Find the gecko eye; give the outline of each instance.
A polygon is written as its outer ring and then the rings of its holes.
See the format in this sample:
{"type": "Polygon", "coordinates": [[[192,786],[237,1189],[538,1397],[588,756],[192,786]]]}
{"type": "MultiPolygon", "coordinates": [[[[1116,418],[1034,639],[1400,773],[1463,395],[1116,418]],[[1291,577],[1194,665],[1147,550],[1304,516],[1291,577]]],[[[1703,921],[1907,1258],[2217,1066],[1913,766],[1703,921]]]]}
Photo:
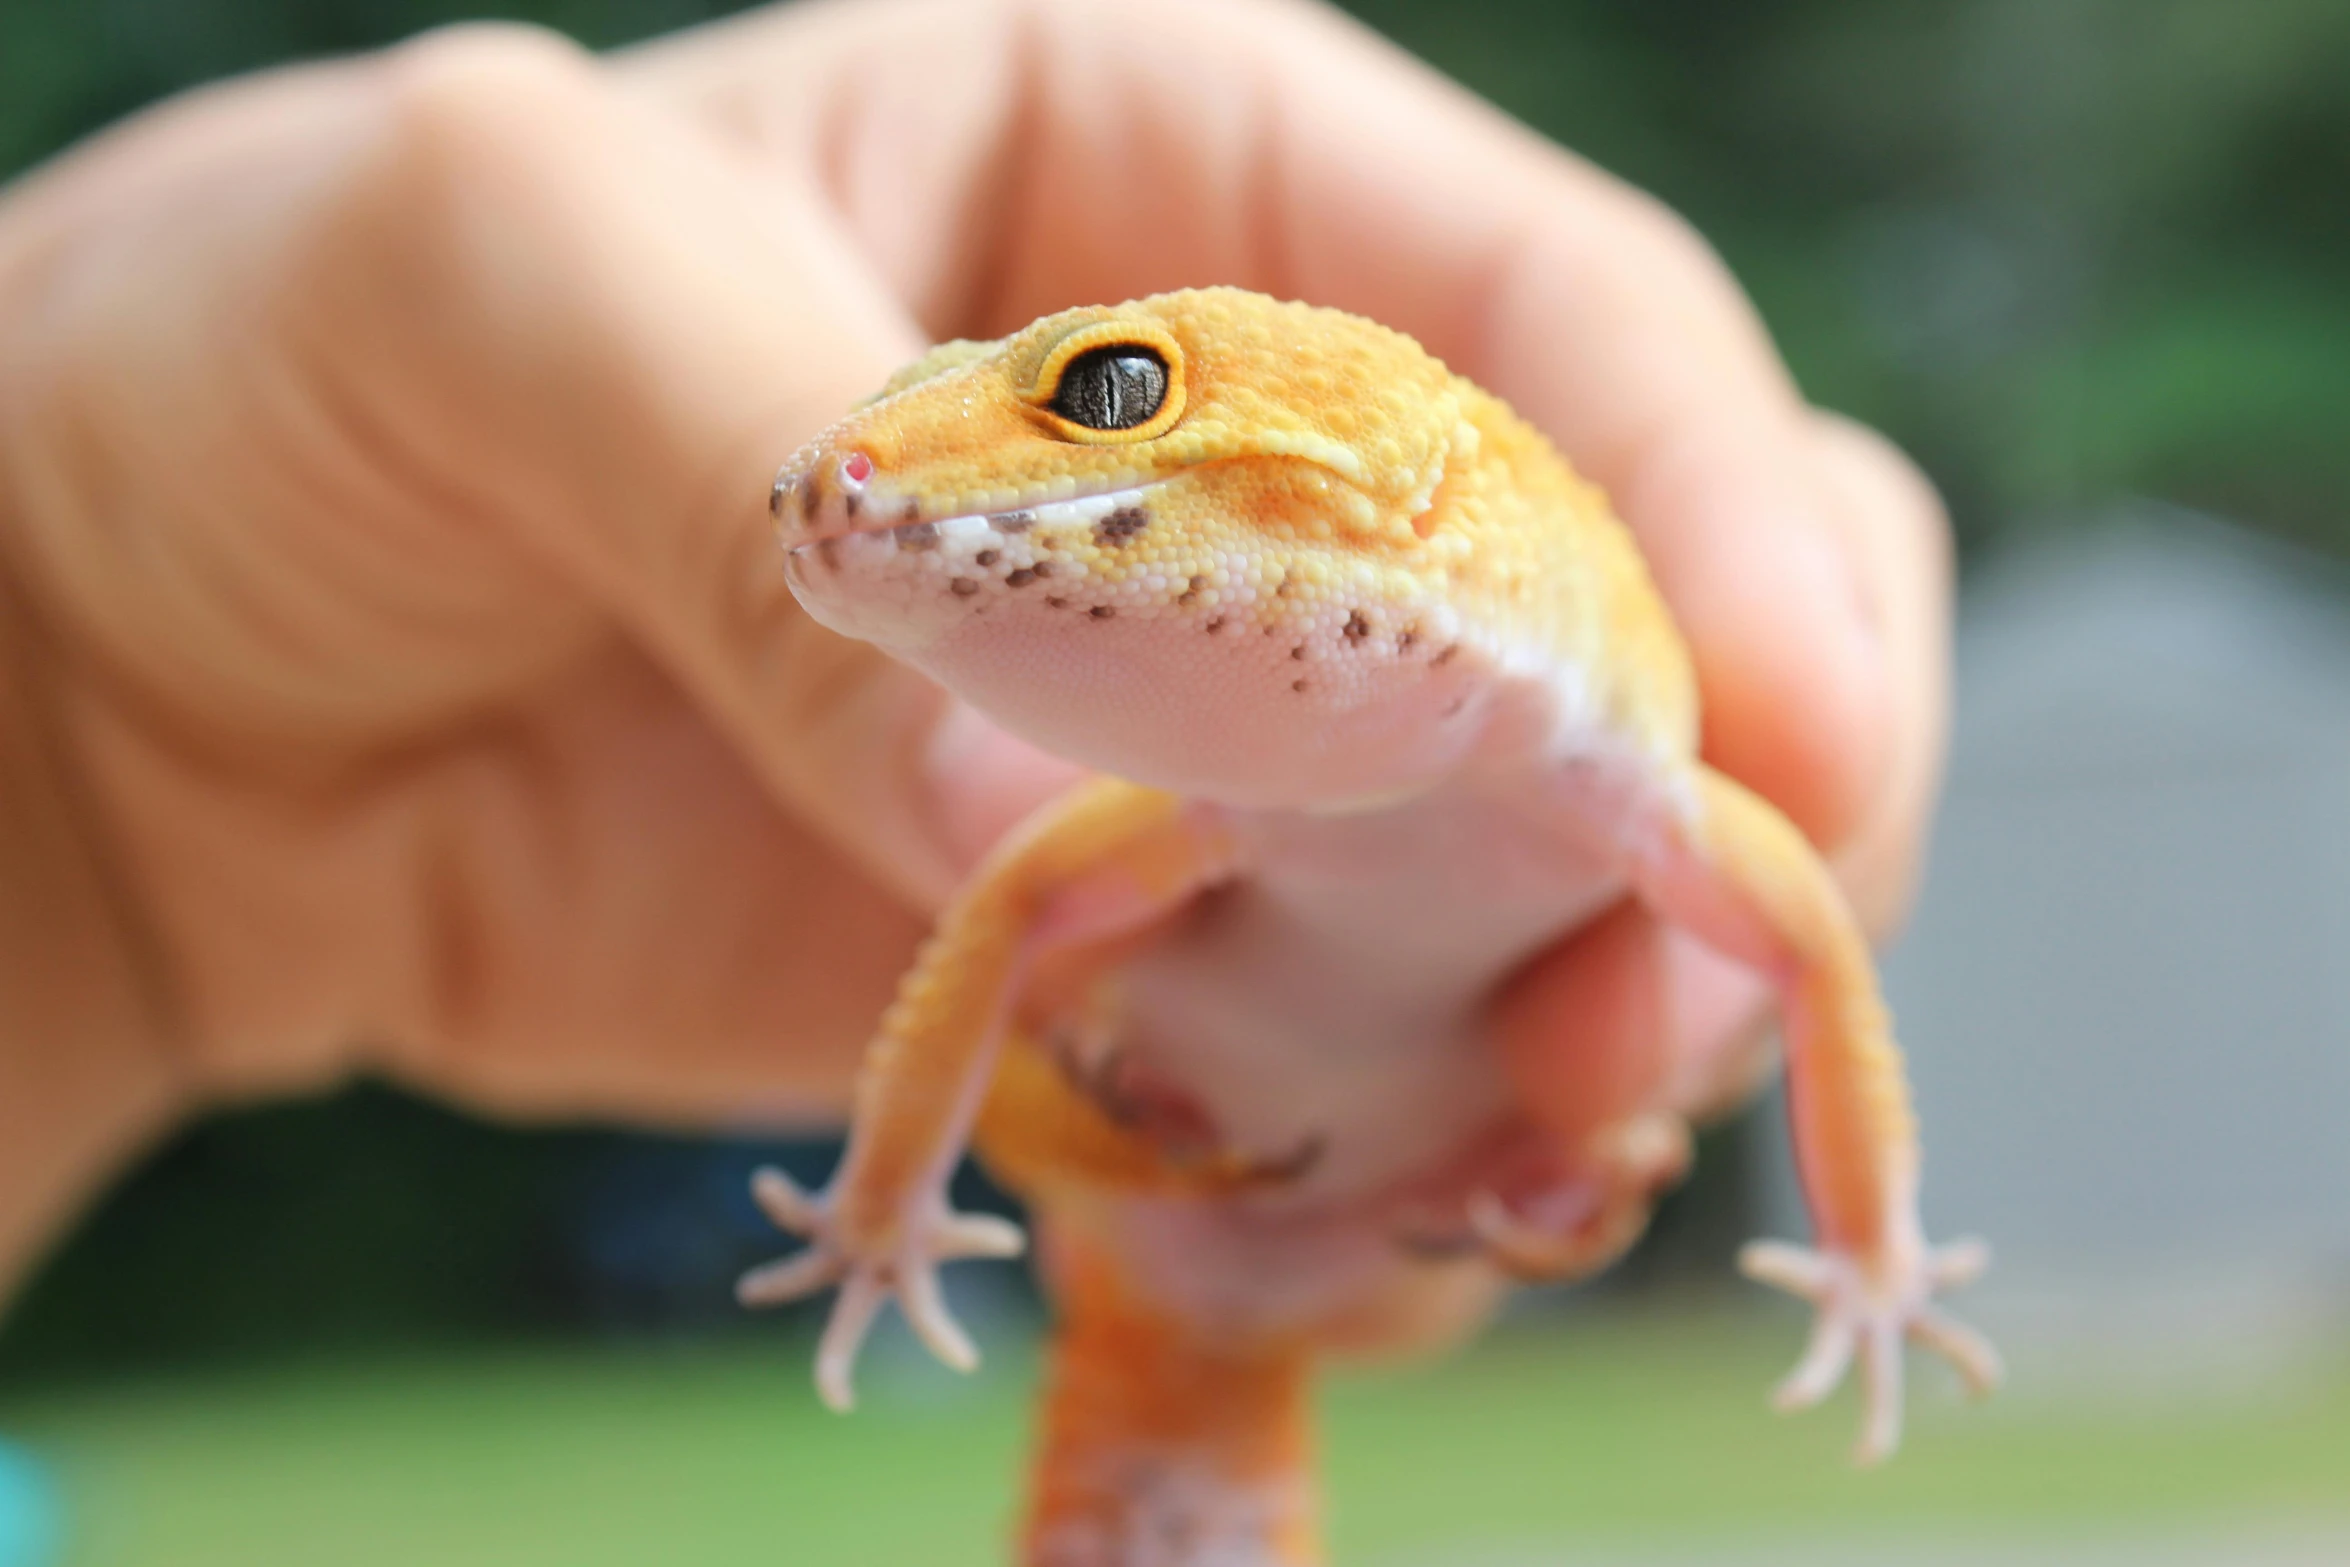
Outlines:
{"type": "Polygon", "coordinates": [[[1158,413],[1167,395],[1168,367],[1156,349],[1136,344],[1111,344],[1079,354],[1065,366],[1051,401],[1052,410],[1073,424],[1096,430],[1121,430],[1141,425],[1158,413]]]}

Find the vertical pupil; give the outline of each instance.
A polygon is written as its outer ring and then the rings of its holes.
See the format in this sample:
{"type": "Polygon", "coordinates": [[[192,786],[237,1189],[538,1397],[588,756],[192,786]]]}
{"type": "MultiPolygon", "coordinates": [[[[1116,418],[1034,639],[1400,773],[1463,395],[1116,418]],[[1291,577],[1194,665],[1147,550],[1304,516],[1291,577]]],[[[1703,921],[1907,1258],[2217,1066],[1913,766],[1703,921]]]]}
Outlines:
{"type": "Polygon", "coordinates": [[[1067,367],[1054,400],[1055,410],[1071,421],[1089,428],[1109,430],[1129,428],[1150,420],[1164,402],[1167,372],[1163,361],[1152,351],[1126,347],[1108,347],[1083,353],[1067,367]]]}

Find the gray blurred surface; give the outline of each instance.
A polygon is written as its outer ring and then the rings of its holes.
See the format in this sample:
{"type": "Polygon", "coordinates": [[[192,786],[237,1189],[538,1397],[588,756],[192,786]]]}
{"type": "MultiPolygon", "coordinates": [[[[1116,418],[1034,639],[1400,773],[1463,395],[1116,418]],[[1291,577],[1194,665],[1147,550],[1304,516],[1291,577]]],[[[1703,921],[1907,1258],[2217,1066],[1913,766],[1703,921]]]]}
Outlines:
{"type": "MultiPolygon", "coordinates": [[[[2148,506],[2005,559],[1970,587],[1963,610],[1953,762],[1923,902],[1886,971],[1897,1020],[1914,1069],[1926,1145],[1925,1209],[1933,1232],[1990,1236],[2000,1260],[1984,1311],[2025,1336],[2103,1345],[2119,1363],[2196,1343],[2196,1358],[2258,1362],[2350,1306],[2350,621],[2337,579],[2317,561],[2186,513],[2148,506]]],[[[1785,1158],[1772,1160],[1780,1224],[1799,1228],[1785,1158]]]]}

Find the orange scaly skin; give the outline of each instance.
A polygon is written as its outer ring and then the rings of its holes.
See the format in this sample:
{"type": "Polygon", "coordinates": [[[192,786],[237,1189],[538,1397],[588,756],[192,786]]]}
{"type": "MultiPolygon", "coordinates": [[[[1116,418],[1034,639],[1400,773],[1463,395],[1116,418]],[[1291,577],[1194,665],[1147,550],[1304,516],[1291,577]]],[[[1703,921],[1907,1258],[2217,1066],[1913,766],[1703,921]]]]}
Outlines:
{"type": "Polygon", "coordinates": [[[948,1211],[944,1183],[968,1142],[1033,1205],[1061,1318],[1025,1552],[1033,1567],[1319,1561],[1307,1464],[1305,1372],[1315,1354],[1440,1342],[1477,1321],[1509,1278],[1587,1273],[1621,1252],[1688,1159],[1684,1106],[1662,1102],[1647,1062],[1575,1061],[1576,1040],[1532,1039],[1493,1003],[1507,978],[1625,895],[1772,978],[1782,993],[1796,1143],[1818,1247],[1750,1246],[1746,1271],[1812,1299],[1819,1325],[1781,1401],[1815,1402],[1859,1354],[1870,1390],[1860,1455],[1881,1458],[1897,1441],[1903,1337],[1944,1353],[1978,1389],[1997,1377],[1990,1347],[1929,1303],[1982,1265],[1979,1245],[1929,1249],[1915,1220],[1918,1161],[1908,1094],[1864,939],[1813,849],[1771,806],[1701,763],[1689,661],[1628,534],[1540,434],[1400,335],[1356,318],[1216,288],[1055,315],[997,343],[947,343],[793,458],[774,492],[794,590],[821,622],[903,657],[1019,735],[1106,774],[1035,816],[973,877],[906,980],[870,1054],[842,1170],[820,1198],[763,1173],[759,1198],[808,1248],[743,1280],[752,1304],[841,1287],[816,1370],[826,1400],[846,1408],[856,1345],[888,1296],[951,1365],[976,1360],[938,1296],[937,1261],[1016,1250],[1013,1227],[948,1211]],[[1565,1057],[1591,1094],[1572,1124],[1540,1121],[1512,1094],[1502,1058],[1534,1049],[1565,1057]]]}

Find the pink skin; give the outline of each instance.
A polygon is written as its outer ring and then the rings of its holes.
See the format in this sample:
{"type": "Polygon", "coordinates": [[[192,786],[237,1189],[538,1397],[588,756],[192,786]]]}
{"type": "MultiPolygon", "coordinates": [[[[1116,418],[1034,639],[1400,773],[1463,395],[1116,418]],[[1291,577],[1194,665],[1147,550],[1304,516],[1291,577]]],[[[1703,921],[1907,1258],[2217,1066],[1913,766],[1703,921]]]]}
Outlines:
{"type": "MultiPolygon", "coordinates": [[[[878,646],[929,675],[1015,734],[1053,755],[1188,796],[1237,807],[1329,811],[1427,791],[1497,730],[1492,704],[1522,698],[1547,707],[1541,680],[1506,683],[1488,677],[1506,653],[1442,602],[1379,603],[1365,590],[1363,623],[1327,603],[1299,607],[1265,595],[1228,598],[1212,612],[1184,600],[1182,582],[1094,579],[1052,540],[1088,529],[1119,505],[1149,509],[1151,486],[1020,510],[877,525],[872,517],[901,518],[909,505],[859,451],[829,459],[812,508],[805,493],[778,493],[774,509],[788,532],[787,578],[801,602],[823,625],[878,646]]],[[[1546,730],[1544,716],[1523,710],[1500,728],[1546,730]]]]}
{"type": "MultiPolygon", "coordinates": [[[[792,587],[812,616],[910,662],[1025,740],[1093,767],[1184,794],[1223,814],[1246,870],[1240,883],[1125,968],[1120,1046],[1147,1073],[1198,1102],[1235,1152],[1270,1159],[1313,1140],[1324,1152],[1297,1183],[1246,1202],[1137,1204],[1118,1229],[1138,1265],[1206,1319],[1291,1327],[1341,1316],[1418,1266],[1394,1241],[1437,1185],[1457,1204],[1512,1159],[1523,1177],[1524,1132],[1494,1033],[1493,998],[1530,959],[1625,895],[1634,823],[1670,802],[1665,764],[1586,719],[1579,676],[1520,657],[1504,635],[1436,603],[1367,605],[1378,624],[1422,628],[1408,648],[1254,600],[1224,606],[1224,622],[1172,601],[1183,585],[1095,582],[1043,547],[1056,528],[1088,528],[1106,502],[1078,500],[1012,515],[899,521],[905,506],[862,451],[833,457],[815,496],[778,493],[792,587]],[[1267,1253],[1285,1259],[1267,1288],[1267,1253]]],[[[1662,1066],[1593,1062],[1594,1084],[1662,1085],[1662,1066]]],[[[1616,1088],[1593,1106],[1611,1117],[1638,1109],[1616,1088]]]]}

